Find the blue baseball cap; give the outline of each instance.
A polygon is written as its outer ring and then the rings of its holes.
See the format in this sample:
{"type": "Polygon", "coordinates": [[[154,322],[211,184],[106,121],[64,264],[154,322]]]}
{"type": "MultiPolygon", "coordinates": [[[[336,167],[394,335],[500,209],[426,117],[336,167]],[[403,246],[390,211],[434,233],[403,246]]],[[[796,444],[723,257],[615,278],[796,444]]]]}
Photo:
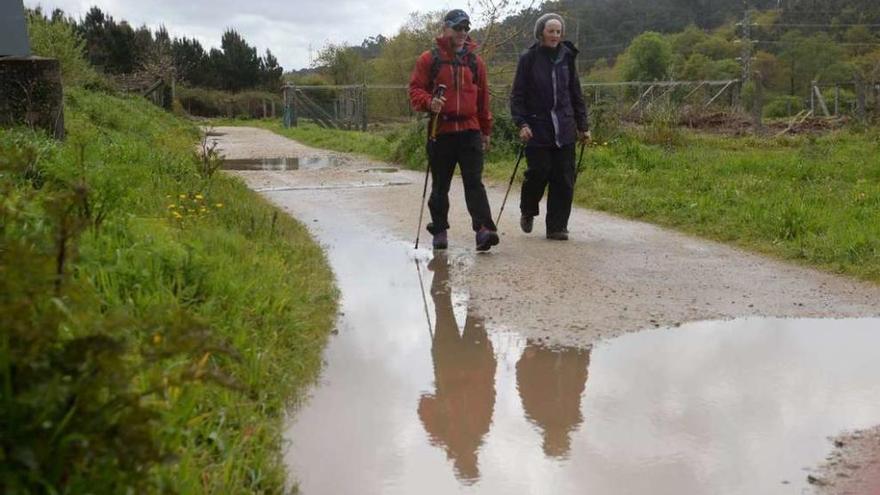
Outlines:
{"type": "Polygon", "coordinates": [[[450,11],[445,15],[444,20],[444,25],[451,28],[460,24],[465,23],[470,24],[470,20],[468,15],[463,10],[459,9],[455,9],[450,11]]]}

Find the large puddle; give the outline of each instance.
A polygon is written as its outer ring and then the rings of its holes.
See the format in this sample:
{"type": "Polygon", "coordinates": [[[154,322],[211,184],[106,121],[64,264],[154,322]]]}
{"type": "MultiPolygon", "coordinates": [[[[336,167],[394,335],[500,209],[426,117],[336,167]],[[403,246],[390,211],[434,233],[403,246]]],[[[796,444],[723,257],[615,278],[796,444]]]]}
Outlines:
{"type": "Polygon", "coordinates": [[[337,210],[311,226],[326,245],[342,294],[342,317],[325,353],[326,367],[311,396],[293,415],[286,434],[289,444],[286,460],[303,493],[412,494],[478,493],[483,494],[562,493],[627,494],[722,493],[726,494],[805,493],[808,469],[819,465],[832,448],[827,436],[880,423],[880,320],[797,320],[763,319],[688,324],[676,329],[650,330],[599,343],[591,349],[555,348],[486,326],[478,314],[468,309],[468,294],[449,282],[449,263],[475,263],[467,251],[437,257],[390,238],[337,210]]]}
{"type": "Polygon", "coordinates": [[[222,169],[226,170],[247,171],[270,171],[309,170],[338,166],[340,162],[338,157],[332,156],[314,156],[312,157],[289,157],[267,158],[245,159],[225,159],[222,164],[222,169]]]}

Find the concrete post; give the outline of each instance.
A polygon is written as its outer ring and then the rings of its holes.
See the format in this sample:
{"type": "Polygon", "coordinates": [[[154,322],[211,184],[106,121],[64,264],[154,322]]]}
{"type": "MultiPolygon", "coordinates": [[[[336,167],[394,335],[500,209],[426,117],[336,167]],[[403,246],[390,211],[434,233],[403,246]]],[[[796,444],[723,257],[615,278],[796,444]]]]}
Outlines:
{"type": "Polygon", "coordinates": [[[0,57],[4,56],[27,57],[31,55],[25,17],[23,4],[22,0],[4,0],[0,5],[0,57]]]}
{"type": "Polygon", "coordinates": [[[63,92],[59,60],[37,57],[2,57],[0,61],[0,126],[7,127],[22,125],[45,130],[56,139],[64,139],[63,92]]]}

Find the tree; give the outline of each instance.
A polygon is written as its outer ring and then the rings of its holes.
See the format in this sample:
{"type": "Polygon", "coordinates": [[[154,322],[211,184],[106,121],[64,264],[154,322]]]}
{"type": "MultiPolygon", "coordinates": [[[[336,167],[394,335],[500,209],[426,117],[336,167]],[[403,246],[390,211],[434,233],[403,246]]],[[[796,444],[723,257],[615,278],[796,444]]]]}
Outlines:
{"type": "Polygon", "coordinates": [[[365,82],[367,67],[365,61],[358,51],[354,50],[346,44],[336,44],[328,43],[319,53],[315,61],[315,65],[330,78],[332,84],[341,85],[345,85],[365,82]]]}
{"type": "Polygon", "coordinates": [[[72,23],[61,15],[57,16],[53,13],[51,21],[46,18],[39,9],[27,12],[28,32],[32,51],[36,55],[58,59],[61,67],[62,79],[65,85],[73,86],[86,84],[95,81],[97,77],[93,69],[85,58],[85,42],[75,29],[72,23]]]}
{"type": "Polygon", "coordinates": [[[432,46],[433,39],[439,28],[440,12],[431,14],[412,14],[408,20],[398,33],[386,42],[379,57],[372,62],[374,76],[372,80],[379,83],[394,84],[404,84],[408,82],[418,56],[432,46]]]}
{"type": "Polygon", "coordinates": [[[826,33],[818,33],[812,36],[804,36],[801,32],[794,30],[783,35],[780,42],[783,48],[778,56],[788,73],[790,94],[795,95],[801,92],[806,92],[814,80],[822,80],[839,73],[841,69],[839,64],[844,58],[844,53],[841,47],[826,33]]]}
{"type": "Polygon", "coordinates": [[[260,67],[260,62],[255,48],[251,47],[235,30],[229,29],[223,35],[221,41],[222,55],[219,59],[212,57],[212,63],[216,64],[215,67],[222,82],[222,90],[237,91],[254,87],[259,83],[260,67]]]}
{"type": "Polygon", "coordinates": [[[199,85],[206,86],[209,79],[207,76],[208,65],[207,60],[207,54],[201,45],[196,39],[182,38],[175,38],[171,46],[171,52],[176,74],[179,79],[192,85],[199,85]]]}
{"type": "Polygon", "coordinates": [[[868,53],[874,48],[872,45],[878,42],[877,37],[873,35],[869,29],[863,25],[850,27],[843,36],[844,41],[848,44],[847,50],[851,56],[860,56],[868,53]]]}
{"type": "Polygon", "coordinates": [[[278,63],[276,57],[267,48],[265,56],[260,59],[260,81],[262,86],[266,89],[272,91],[277,90],[280,83],[283,72],[283,68],[278,63]]]}
{"type": "Polygon", "coordinates": [[[682,32],[671,36],[671,46],[674,52],[681,55],[686,59],[691,56],[696,46],[708,39],[709,36],[701,29],[692,24],[682,32]]]}
{"type": "Polygon", "coordinates": [[[625,80],[638,81],[651,81],[662,80],[667,77],[672,59],[672,50],[668,41],[661,34],[654,32],[647,32],[637,36],[626,50],[623,57],[622,75],[625,80]]]}
{"type": "Polygon", "coordinates": [[[107,53],[107,48],[105,42],[105,28],[106,18],[103,12],[97,7],[92,7],[86,14],[82,21],[78,26],[78,30],[85,41],[85,46],[88,59],[93,66],[103,67],[106,63],[107,53]]]}

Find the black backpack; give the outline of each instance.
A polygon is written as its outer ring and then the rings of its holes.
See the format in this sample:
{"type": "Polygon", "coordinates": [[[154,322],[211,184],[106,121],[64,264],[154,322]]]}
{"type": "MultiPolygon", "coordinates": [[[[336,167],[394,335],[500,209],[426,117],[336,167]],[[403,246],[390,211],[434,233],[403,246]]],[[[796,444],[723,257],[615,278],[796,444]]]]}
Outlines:
{"type": "Polygon", "coordinates": [[[471,70],[474,84],[478,84],[478,71],[477,56],[475,53],[468,51],[465,56],[465,60],[461,61],[459,57],[454,57],[453,60],[443,60],[440,55],[439,48],[435,47],[431,51],[432,59],[430,76],[430,80],[433,87],[436,78],[439,73],[441,64],[445,64],[457,66],[467,65],[471,70]]]}

